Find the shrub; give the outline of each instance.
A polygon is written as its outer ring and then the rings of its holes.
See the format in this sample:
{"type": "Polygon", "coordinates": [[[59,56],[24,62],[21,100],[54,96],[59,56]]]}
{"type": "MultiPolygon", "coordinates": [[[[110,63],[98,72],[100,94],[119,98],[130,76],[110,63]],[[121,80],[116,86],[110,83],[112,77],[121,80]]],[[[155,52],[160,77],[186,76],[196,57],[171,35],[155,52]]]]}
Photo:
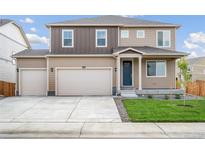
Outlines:
{"type": "Polygon", "coordinates": [[[181,99],[181,95],[179,94],[175,94],[175,99],[181,99]]]}
{"type": "Polygon", "coordinates": [[[165,100],[168,100],[170,97],[167,95],[165,95],[164,99],[165,97],[165,100]]]}
{"type": "Polygon", "coordinates": [[[149,98],[147,99],[152,99],[154,97],[151,95],[146,96],[149,98]]]}

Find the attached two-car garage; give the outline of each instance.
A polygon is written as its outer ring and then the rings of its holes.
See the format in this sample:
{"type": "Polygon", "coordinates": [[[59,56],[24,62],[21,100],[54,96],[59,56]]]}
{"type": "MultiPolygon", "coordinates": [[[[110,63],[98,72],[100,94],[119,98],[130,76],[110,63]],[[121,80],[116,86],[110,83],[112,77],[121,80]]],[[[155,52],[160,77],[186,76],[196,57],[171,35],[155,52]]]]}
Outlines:
{"type": "Polygon", "coordinates": [[[56,71],[56,94],[59,95],[112,95],[112,69],[110,68],[83,68],[58,68],[56,71]]]}
{"type": "MultiPolygon", "coordinates": [[[[112,68],[104,67],[106,68],[84,68],[78,67],[80,68],[56,68],[55,75],[55,91],[56,95],[62,96],[89,95],[112,95],[112,68]]],[[[31,69],[27,68],[29,69],[20,69],[19,72],[19,94],[23,96],[30,95],[45,96],[47,92],[47,70],[45,69],[31,69]]]]}

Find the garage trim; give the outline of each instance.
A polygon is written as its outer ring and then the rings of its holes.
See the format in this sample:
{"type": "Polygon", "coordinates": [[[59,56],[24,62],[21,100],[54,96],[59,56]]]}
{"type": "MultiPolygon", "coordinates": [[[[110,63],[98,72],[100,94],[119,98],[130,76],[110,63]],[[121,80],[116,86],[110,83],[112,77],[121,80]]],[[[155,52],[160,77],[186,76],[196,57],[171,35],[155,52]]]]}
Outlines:
{"type": "Polygon", "coordinates": [[[110,83],[111,87],[110,86],[111,90],[111,94],[109,95],[112,95],[113,78],[113,68],[111,67],[84,67],[86,68],[80,67],[56,67],[55,70],[55,92],[57,96],[58,94],[57,88],[58,90],[57,86],[59,85],[57,85],[58,81],[58,77],[56,76],[58,76],[57,71],[60,70],[80,70],[84,69],[89,70],[102,70],[107,69],[111,71],[111,85],[110,83]]]}
{"type": "MultiPolygon", "coordinates": [[[[20,95],[22,94],[21,89],[21,72],[24,70],[47,70],[47,68],[18,68],[19,70],[19,74],[18,78],[19,76],[18,81],[19,85],[18,83],[19,96],[20,95]]],[[[47,92],[46,91],[45,96],[47,96],[47,92]]],[[[46,83],[47,85],[47,80],[46,83]]]]}

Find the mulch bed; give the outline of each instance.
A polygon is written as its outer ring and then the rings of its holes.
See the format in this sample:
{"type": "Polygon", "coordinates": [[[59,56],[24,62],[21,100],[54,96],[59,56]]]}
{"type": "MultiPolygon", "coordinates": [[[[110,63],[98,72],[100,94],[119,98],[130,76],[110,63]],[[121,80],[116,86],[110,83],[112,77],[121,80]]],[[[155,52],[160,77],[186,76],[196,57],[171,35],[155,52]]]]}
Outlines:
{"type": "Polygon", "coordinates": [[[128,115],[125,108],[124,107],[123,103],[121,98],[114,98],[115,103],[116,105],[121,118],[122,122],[130,122],[130,119],[129,121],[128,115]]]}

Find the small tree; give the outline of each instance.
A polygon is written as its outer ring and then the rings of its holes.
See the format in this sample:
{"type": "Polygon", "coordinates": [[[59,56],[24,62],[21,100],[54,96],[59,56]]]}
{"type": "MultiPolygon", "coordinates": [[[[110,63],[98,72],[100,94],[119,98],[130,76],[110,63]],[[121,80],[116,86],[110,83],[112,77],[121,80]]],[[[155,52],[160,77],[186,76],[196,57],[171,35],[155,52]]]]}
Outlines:
{"type": "Polygon", "coordinates": [[[184,105],[186,105],[185,102],[186,91],[187,87],[187,84],[190,80],[191,82],[191,75],[188,69],[188,63],[186,59],[185,58],[181,58],[178,62],[179,63],[177,63],[180,70],[180,83],[181,87],[184,89],[184,105]]]}

